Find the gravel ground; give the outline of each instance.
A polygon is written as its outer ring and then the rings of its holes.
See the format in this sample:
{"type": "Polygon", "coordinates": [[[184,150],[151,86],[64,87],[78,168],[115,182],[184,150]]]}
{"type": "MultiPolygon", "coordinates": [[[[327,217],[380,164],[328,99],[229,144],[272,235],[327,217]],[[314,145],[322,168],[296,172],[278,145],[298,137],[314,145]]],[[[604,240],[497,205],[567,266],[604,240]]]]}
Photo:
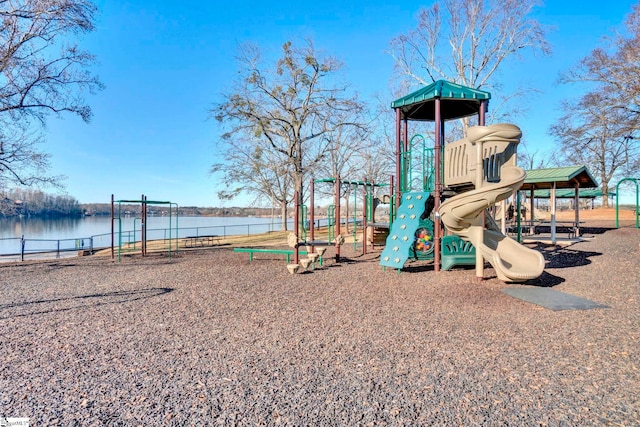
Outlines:
{"type": "Polygon", "coordinates": [[[539,246],[548,261],[544,275],[534,283],[593,300],[611,308],[582,311],[553,311],[509,297],[499,290],[511,286],[498,281],[487,267],[484,281],[477,283],[473,268],[437,273],[424,263],[413,263],[400,275],[377,265],[377,253],[360,257],[345,246],[342,252],[350,258],[339,264],[328,258],[324,266],[306,274],[289,275],[283,257],[258,254],[250,265],[247,256],[224,249],[184,252],[177,257],[126,258],[119,264],[101,256],[0,266],[0,417],[29,417],[32,425],[94,426],[311,425],[363,426],[370,425],[640,425],[640,268],[638,263],[640,232],[633,227],[603,232],[593,229],[595,238],[566,248],[539,246]]]}

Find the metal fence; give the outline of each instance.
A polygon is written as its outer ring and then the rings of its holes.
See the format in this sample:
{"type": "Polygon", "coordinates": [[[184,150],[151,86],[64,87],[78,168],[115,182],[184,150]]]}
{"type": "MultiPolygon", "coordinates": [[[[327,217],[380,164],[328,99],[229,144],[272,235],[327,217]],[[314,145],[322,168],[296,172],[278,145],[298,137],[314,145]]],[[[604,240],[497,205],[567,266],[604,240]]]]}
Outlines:
{"type": "MultiPolygon", "coordinates": [[[[79,251],[86,251],[90,253],[111,247],[111,233],[106,233],[93,236],[63,239],[31,239],[24,236],[11,238],[0,238],[0,261],[10,261],[30,259],[43,259],[76,256],[79,251]]],[[[147,241],[215,236],[221,239],[232,236],[244,235],[248,236],[283,230],[280,223],[263,223],[259,224],[227,225],[198,227],[172,228],[147,229],[147,241]]],[[[121,244],[130,246],[139,243],[141,236],[141,229],[120,232],[121,244]]],[[[316,227],[328,225],[326,219],[315,220],[316,227]]],[[[118,245],[119,238],[117,230],[114,237],[115,246],[118,245]]],[[[293,225],[290,220],[289,225],[293,225]]]]}

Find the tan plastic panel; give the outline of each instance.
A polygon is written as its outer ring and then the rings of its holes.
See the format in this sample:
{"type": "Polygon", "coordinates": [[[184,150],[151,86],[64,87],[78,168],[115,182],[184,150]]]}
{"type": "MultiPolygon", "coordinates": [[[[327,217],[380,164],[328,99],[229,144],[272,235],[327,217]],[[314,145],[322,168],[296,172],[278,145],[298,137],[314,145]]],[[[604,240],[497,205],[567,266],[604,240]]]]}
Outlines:
{"type": "Polygon", "coordinates": [[[444,149],[444,183],[446,187],[451,188],[472,186],[478,188],[475,182],[475,176],[477,160],[477,149],[476,144],[482,143],[482,159],[484,182],[480,186],[487,182],[498,182],[500,178],[500,171],[503,166],[515,166],[517,149],[522,133],[518,126],[510,124],[497,124],[488,126],[475,126],[468,129],[467,137],[446,145],[444,149]]]}

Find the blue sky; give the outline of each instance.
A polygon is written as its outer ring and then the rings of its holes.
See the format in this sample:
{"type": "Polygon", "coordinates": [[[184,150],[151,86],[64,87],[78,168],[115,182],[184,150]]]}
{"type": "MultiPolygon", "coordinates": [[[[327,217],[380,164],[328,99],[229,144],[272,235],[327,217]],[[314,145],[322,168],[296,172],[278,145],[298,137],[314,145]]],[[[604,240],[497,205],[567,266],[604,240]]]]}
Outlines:
{"type": "MultiPolygon", "coordinates": [[[[112,193],[118,199],[137,199],[144,193],[151,200],[168,200],[183,206],[222,206],[247,205],[249,198],[243,197],[222,203],[215,196],[221,185],[208,172],[215,159],[215,143],[220,133],[217,123],[208,117],[208,110],[230,84],[238,69],[234,58],[238,44],[252,40],[267,50],[277,50],[288,38],[311,37],[317,47],[341,59],[346,64],[346,77],[366,101],[377,93],[387,97],[393,62],[387,51],[391,38],[416,27],[415,16],[420,6],[431,4],[417,1],[392,2],[380,0],[357,2],[327,0],[320,2],[298,1],[173,1],[158,0],[100,1],[96,31],[82,39],[82,46],[96,55],[99,62],[95,70],[107,88],[96,95],[86,96],[95,114],[89,125],[72,115],[49,119],[44,150],[52,155],[52,174],[66,174],[65,191],[83,203],[108,202],[112,193]]],[[[551,58],[531,58],[521,64],[513,64],[502,72],[506,90],[522,82],[539,90],[530,99],[530,111],[516,123],[522,128],[530,150],[550,151],[552,142],[546,132],[558,115],[557,107],[560,100],[579,95],[575,88],[555,86],[559,72],[570,67],[597,45],[602,37],[621,25],[635,1],[617,0],[603,4],[595,1],[556,0],[547,2],[535,15],[541,23],[555,27],[548,37],[554,51],[551,58]]]]}

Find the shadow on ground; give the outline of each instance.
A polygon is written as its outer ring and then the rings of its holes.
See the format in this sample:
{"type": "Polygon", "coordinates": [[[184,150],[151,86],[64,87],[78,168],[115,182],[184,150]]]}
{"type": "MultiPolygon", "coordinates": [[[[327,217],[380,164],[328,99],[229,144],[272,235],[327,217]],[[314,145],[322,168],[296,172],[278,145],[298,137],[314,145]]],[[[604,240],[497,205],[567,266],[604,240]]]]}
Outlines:
{"type": "Polygon", "coordinates": [[[173,291],[173,288],[168,288],[158,287],[156,288],[150,288],[125,291],[118,291],[51,299],[10,303],[0,305],[0,320],[4,319],[60,312],[91,307],[95,307],[113,304],[120,304],[159,296],[167,294],[173,291]]]}
{"type": "Polygon", "coordinates": [[[574,249],[571,247],[566,247],[551,245],[537,244],[535,249],[542,253],[546,262],[545,269],[549,268],[556,269],[576,267],[591,264],[591,258],[593,257],[602,255],[602,252],[585,251],[574,249]]]}

